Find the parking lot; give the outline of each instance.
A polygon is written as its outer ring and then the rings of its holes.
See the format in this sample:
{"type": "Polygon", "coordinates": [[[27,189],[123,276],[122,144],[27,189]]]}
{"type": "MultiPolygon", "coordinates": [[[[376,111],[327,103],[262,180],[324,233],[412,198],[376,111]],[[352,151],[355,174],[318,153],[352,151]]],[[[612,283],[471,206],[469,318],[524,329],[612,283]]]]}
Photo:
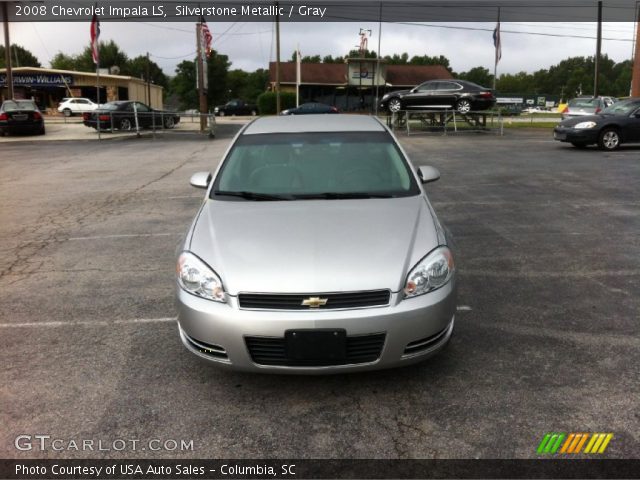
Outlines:
{"type": "Polygon", "coordinates": [[[0,404],[0,456],[7,458],[182,458],[535,458],[538,444],[546,432],[614,432],[606,457],[635,458],[640,450],[640,348],[640,203],[638,192],[640,148],[627,147],[608,154],[595,149],[579,150],[553,141],[549,131],[519,130],[496,135],[426,136],[400,137],[415,165],[431,164],[441,170],[442,180],[427,186],[433,205],[457,241],[460,287],[455,336],[442,354],[414,367],[378,372],[320,377],[258,375],[227,372],[202,363],[180,345],[173,306],[175,249],[198,208],[203,192],[188,186],[191,173],[215,168],[238,125],[221,125],[214,141],[192,135],[88,141],[4,143],[0,148],[0,404]],[[13,440],[20,434],[47,434],[60,439],[96,439],[111,445],[114,439],[193,440],[193,450],[17,451],[13,440]]]}

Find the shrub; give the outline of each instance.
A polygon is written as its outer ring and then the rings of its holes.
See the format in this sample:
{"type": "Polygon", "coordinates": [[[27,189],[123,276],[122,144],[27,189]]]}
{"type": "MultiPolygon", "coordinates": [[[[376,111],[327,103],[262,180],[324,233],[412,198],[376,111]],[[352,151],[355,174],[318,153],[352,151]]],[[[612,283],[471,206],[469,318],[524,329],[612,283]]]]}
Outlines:
{"type": "MultiPolygon", "coordinates": [[[[276,103],[276,92],[265,92],[258,96],[257,100],[257,104],[260,115],[276,114],[276,103]]],[[[283,110],[295,107],[296,100],[296,96],[294,92],[280,92],[281,104],[281,109],[283,110]]]]}

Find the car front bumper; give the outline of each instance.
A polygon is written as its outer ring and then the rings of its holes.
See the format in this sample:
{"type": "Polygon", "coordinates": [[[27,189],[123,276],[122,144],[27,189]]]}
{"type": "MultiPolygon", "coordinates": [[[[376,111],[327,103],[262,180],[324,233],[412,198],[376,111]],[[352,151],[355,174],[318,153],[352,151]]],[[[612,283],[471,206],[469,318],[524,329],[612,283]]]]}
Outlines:
{"type": "Polygon", "coordinates": [[[554,129],[554,139],[558,141],[575,143],[588,144],[598,143],[598,129],[578,129],[556,126],[554,129]]]}
{"type": "Polygon", "coordinates": [[[185,347],[200,358],[234,370],[277,373],[318,374],[373,370],[408,365],[422,360],[440,351],[448,342],[452,334],[456,307],[455,276],[449,283],[437,290],[418,297],[402,300],[400,293],[392,293],[389,306],[338,310],[255,310],[239,308],[237,298],[229,295],[227,304],[212,302],[190,294],[179,288],[177,294],[179,334],[185,347]],[[379,357],[372,361],[329,365],[307,365],[301,366],[262,364],[254,360],[247,337],[259,337],[284,342],[285,330],[344,329],[348,338],[371,336],[385,334],[379,357]]]}

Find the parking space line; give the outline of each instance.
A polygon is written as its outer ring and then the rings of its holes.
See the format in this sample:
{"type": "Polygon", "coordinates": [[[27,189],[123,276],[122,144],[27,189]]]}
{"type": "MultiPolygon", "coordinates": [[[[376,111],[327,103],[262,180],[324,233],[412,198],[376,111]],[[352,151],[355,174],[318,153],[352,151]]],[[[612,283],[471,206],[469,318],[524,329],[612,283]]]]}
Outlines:
{"type": "Polygon", "coordinates": [[[168,236],[177,236],[182,234],[180,233],[154,233],[152,234],[121,234],[103,235],[80,237],[71,237],[67,240],[72,241],[86,240],[107,239],[128,238],[145,237],[168,236]]]}
{"type": "Polygon", "coordinates": [[[31,322],[15,323],[0,323],[0,328],[28,328],[51,327],[91,326],[111,326],[115,324],[133,324],[156,323],[167,323],[176,321],[178,317],[161,317],[159,318],[145,318],[123,319],[111,321],[66,321],[31,322]]]}

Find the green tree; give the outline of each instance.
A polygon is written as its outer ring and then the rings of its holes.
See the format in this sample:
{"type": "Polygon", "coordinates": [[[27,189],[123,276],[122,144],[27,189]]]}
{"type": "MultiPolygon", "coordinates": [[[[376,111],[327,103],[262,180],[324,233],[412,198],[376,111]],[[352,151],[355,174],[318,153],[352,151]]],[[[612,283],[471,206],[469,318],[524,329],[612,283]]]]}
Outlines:
{"type": "Polygon", "coordinates": [[[184,110],[189,109],[198,109],[199,105],[198,92],[196,88],[196,67],[194,61],[184,60],[176,66],[175,72],[176,74],[170,81],[170,90],[178,96],[180,104],[180,108],[184,110]]]}
{"type": "MultiPolygon", "coordinates": [[[[100,67],[104,68],[119,67],[121,75],[129,75],[128,64],[128,57],[112,39],[107,42],[99,42],[100,67]]],[[[97,68],[93,61],[90,44],[76,58],[76,70],[81,71],[93,71],[97,68]]]]}
{"type": "Polygon", "coordinates": [[[168,79],[158,64],[152,60],[148,59],[146,55],[140,55],[128,61],[125,69],[129,75],[147,80],[147,69],[148,67],[150,79],[152,83],[167,88],[169,84],[168,79]]]}
{"type": "Polygon", "coordinates": [[[77,58],[74,56],[65,54],[59,51],[53,58],[50,63],[52,69],[69,70],[77,70],[76,66],[77,64],[77,58]]]}
{"type": "Polygon", "coordinates": [[[491,87],[493,84],[493,76],[487,68],[482,67],[478,66],[478,67],[473,68],[467,72],[459,73],[458,78],[472,82],[485,87],[491,87]]]}
{"type": "MultiPolygon", "coordinates": [[[[41,67],[40,63],[33,53],[19,45],[13,44],[11,46],[11,58],[13,67],[41,67]]],[[[5,46],[0,44],[0,68],[6,68],[5,57],[5,46]]]]}
{"type": "Polygon", "coordinates": [[[362,55],[359,50],[360,49],[352,49],[347,53],[346,58],[361,58],[359,57],[368,58],[373,58],[373,59],[377,58],[377,56],[376,52],[371,50],[367,49],[366,48],[362,55]]]}
{"type": "Polygon", "coordinates": [[[408,62],[409,64],[416,65],[441,65],[451,72],[450,62],[448,58],[442,55],[436,57],[434,56],[423,55],[421,56],[413,56],[408,62]]]}
{"type": "Polygon", "coordinates": [[[226,55],[220,55],[214,50],[211,55],[207,60],[208,90],[208,103],[210,107],[226,102],[229,98],[227,79],[227,74],[231,63],[226,55]]]}

